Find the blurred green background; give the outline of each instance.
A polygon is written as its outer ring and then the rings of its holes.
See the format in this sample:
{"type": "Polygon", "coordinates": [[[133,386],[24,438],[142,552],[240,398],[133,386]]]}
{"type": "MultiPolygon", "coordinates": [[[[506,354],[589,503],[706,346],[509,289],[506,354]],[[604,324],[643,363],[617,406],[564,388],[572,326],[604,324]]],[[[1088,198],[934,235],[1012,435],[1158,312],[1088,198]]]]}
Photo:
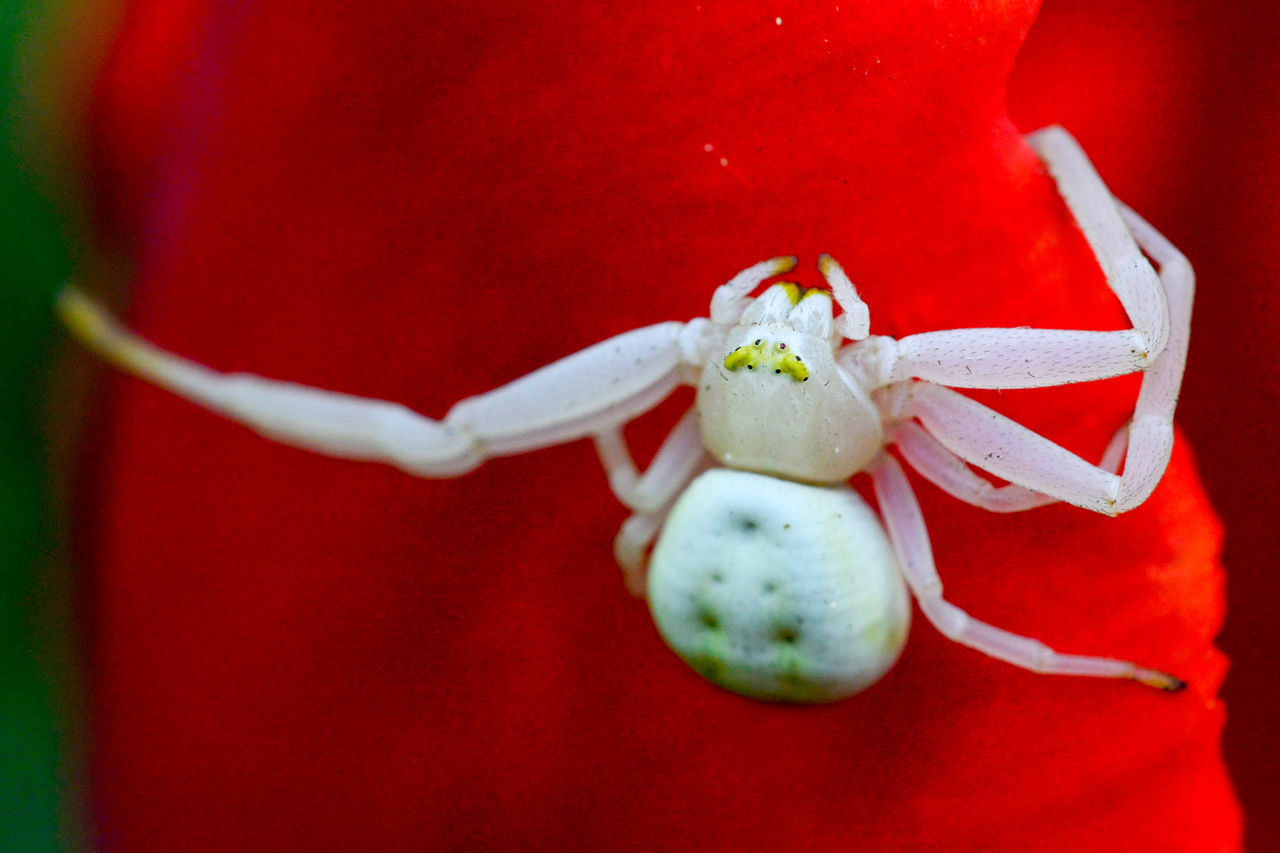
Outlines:
{"type": "Polygon", "coordinates": [[[0,201],[3,211],[3,284],[0,295],[0,635],[0,851],[70,850],[82,846],[77,813],[77,762],[63,757],[79,754],[72,661],[67,572],[60,556],[52,491],[54,458],[46,428],[50,419],[49,390],[62,340],[49,307],[53,294],[70,273],[74,256],[66,201],[76,170],[68,163],[61,177],[53,163],[73,147],[76,134],[64,134],[56,145],[50,134],[63,122],[69,103],[41,82],[54,51],[64,49],[67,6],[30,0],[0,0],[3,16],[3,153],[0,157],[0,201]]]}

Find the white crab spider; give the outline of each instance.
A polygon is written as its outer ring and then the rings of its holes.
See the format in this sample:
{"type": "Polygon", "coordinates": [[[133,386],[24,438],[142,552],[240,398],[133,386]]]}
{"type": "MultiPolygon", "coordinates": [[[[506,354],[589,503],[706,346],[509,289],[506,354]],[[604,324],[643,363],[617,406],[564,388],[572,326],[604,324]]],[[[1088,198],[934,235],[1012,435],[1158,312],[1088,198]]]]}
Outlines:
{"type": "Polygon", "coordinates": [[[869,336],[869,312],[839,263],[824,254],[818,264],[832,292],[775,283],[753,299],[756,287],[796,266],[792,256],[754,264],[714,291],[708,318],[646,326],[609,339],[485,394],[460,401],[438,422],[396,405],[243,374],[222,374],[160,350],[131,334],[73,287],[58,302],[65,321],[86,342],[120,366],[279,441],[339,457],[387,462],[426,478],[457,476],[492,458],[591,436],[617,498],[633,512],[616,536],[615,553],[633,592],[646,596],[667,644],[709,679],[747,696],[784,701],[826,701],[852,695],[889,670],[905,642],[910,616],[909,587],[925,616],[944,636],[1036,672],[1126,678],[1169,691],[1183,686],[1175,677],[1125,661],[1057,653],[1041,643],[980,622],[945,600],[918,504],[889,443],[926,478],[962,501],[1003,513],[1060,501],[1111,515],[1133,508],[1148,498],[1166,467],[1172,447],[1172,418],[1185,361],[1193,290],[1193,274],[1185,258],[1144,220],[1114,200],[1073,138],[1060,128],[1047,128],[1028,138],[1048,168],[1134,328],[1109,332],[1031,329],[960,329],[893,338],[869,336]],[[1134,417],[1111,443],[1099,468],[950,388],[1029,388],[1095,380],[1144,371],[1134,417]],[[697,386],[697,403],[677,424],[645,472],[635,469],[621,426],[660,402],[681,383],[697,386]],[[883,523],[846,483],[859,471],[870,475],[883,523]],[[996,488],[970,465],[1009,481],[996,488]]]}

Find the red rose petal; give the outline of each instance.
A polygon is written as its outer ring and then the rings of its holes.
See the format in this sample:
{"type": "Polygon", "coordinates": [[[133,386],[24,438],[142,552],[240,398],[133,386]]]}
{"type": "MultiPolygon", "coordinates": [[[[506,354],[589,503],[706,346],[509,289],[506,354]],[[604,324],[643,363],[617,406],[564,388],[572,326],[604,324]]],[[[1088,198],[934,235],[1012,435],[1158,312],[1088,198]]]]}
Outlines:
{"type": "MultiPolygon", "coordinates": [[[[1159,849],[1223,849],[1238,835],[1238,815],[1217,752],[1223,660],[1209,645],[1221,618],[1218,529],[1183,448],[1150,504],[1115,521],[1064,506],[1000,517],[918,488],[951,599],[982,617],[1071,651],[1127,657],[1183,675],[1193,687],[1174,697],[1126,684],[1026,674],[944,640],[920,618],[900,665],[868,693],[826,708],[781,708],[748,701],[702,682],[662,646],[642,604],[625,596],[609,547],[622,517],[587,445],[494,461],[464,479],[434,482],[285,449],[131,380],[116,379],[82,514],[94,577],[95,787],[104,842],[129,849],[606,847],[612,849],[1129,849],[1137,838],[1159,849]]],[[[138,239],[133,325],[153,340],[202,362],[403,402],[436,417],[454,402],[631,326],[705,314],[711,288],[747,264],[784,251],[801,254],[806,284],[820,250],[842,259],[870,304],[874,331],[891,334],[977,324],[1114,329],[1125,322],[1055,191],[1002,109],[1004,83],[1036,3],[749,4],[650,3],[629,11],[509,0],[468,4],[183,4],[172,39],[157,38],[143,3],[128,17],[101,83],[95,127],[107,222],[138,239]]],[[[982,398],[1080,452],[1095,456],[1132,406],[1132,380],[982,398]]],[[[652,449],[678,412],[669,404],[631,431],[652,449]]]]}

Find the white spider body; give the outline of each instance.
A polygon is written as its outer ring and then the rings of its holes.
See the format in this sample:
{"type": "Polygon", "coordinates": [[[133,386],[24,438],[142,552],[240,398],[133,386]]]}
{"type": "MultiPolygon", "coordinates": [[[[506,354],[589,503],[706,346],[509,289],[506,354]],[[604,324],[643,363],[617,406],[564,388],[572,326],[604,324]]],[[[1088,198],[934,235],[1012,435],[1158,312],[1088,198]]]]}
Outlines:
{"type": "Polygon", "coordinates": [[[1185,361],[1194,282],[1187,260],[1151,226],[1113,198],[1071,136],[1053,127],[1030,137],[1134,327],[1111,332],[983,328],[928,332],[895,339],[869,336],[870,312],[837,262],[823,254],[818,265],[832,292],[776,284],[750,297],[767,280],[795,267],[795,257],[756,263],[713,292],[708,319],[661,323],[620,334],[452,408],[440,422],[393,404],[241,374],[225,375],[155,348],[130,333],[74,288],[65,290],[58,305],[71,329],[115,364],[278,440],[339,457],[388,462],[423,477],[457,476],[489,459],[591,436],[617,498],[632,511],[615,540],[615,556],[633,593],[648,595],[657,624],[670,645],[699,671],[726,687],[753,697],[808,702],[844,697],[877,680],[897,659],[908,625],[904,580],[929,622],[951,639],[1032,671],[1134,679],[1170,691],[1183,684],[1172,676],[1122,660],[1057,653],[1040,642],[983,623],[946,601],[919,506],[890,445],[928,480],[957,498],[996,512],[1024,510],[1059,500],[1113,516],[1143,503],[1160,479],[1172,448],[1172,418],[1185,361]],[[1096,466],[949,387],[1011,389],[1090,381],[1138,371],[1145,373],[1133,416],[1096,466]],[[637,470],[621,431],[625,423],[654,407],[679,384],[697,384],[697,403],[677,424],[645,471],[637,470]],[[862,472],[870,476],[883,525],[843,481],[862,472]],[[977,468],[1010,482],[997,488],[977,468]],[[647,579],[648,551],[661,530],[647,579]]]}
{"type": "Polygon", "coordinates": [[[712,354],[698,380],[696,409],[706,450],[727,468],[703,472],[684,490],[665,518],[649,564],[646,593],[654,620],[667,644],[705,678],[739,693],[763,700],[822,703],[855,694],[880,678],[892,665],[903,648],[910,619],[909,599],[886,535],[874,513],[852,490],[840,484],[867,466],[885,446],[881,418],[869,395],[834,359],[842,336],[836,334],[831,294],[786,283],[770,286],[750,305],[712,354]]]}
{"type": "Polygon", "coordinates": [[[910,599],[889,542],[874,512],[847,486],[810,486],[742,471],[718,468],[703,473],[685,490],[668,515],[650,561],[647,595],[654,620],[667,644],[704,677],[738,693],[765,700],[824,702],[855,694],[879,679],[895,662],[904,645],[910,622],[910,599]]]}

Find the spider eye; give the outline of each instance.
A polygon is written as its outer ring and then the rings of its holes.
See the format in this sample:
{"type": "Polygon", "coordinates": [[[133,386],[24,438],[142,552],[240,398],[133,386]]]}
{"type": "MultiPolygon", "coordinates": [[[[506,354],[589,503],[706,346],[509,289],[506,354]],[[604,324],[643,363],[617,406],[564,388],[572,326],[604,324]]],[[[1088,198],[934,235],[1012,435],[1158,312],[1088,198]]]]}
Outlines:
{"type": "Polygon", "coordinates": [[[754,345],[758,346],[762,343],[762,339],[756,339],[754,343],[754,345]]]}
{"type": "Polygon", "coordinates": [[[779,343],[778,345],[778,349],[784,351],[787,349],[787,345],[784,343],[779,343]]]}

